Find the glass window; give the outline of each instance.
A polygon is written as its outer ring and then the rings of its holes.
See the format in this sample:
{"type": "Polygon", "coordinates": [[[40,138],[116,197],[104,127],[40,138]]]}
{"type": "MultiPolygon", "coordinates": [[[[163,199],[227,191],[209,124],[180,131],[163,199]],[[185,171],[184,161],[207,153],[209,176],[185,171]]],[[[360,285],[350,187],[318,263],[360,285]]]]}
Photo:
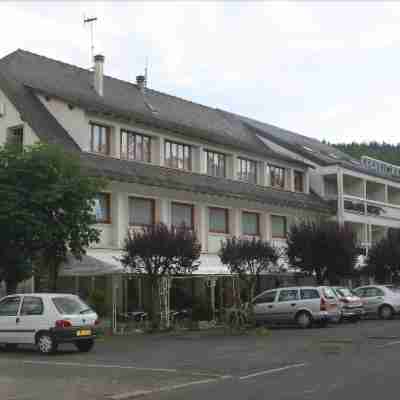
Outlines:
{"type": "Polygon", "coordinates": [[[11,144],[18,147],[22,152],[23,146],[23,127],[13,127],[15,128],[10,128],[9,131],[7,139],[7,143],[11,144]]]}
{"type": "Polygon", "coordinates": [[[129,224],[136,226],[146,226],[154,224],[155,216],[155,203],[153,199],[133,198],[132,196],[129,200],[129,224]]]}
{"type": "Polygon", "coordinates": [[[207,170],[207,174],[211,176],[220,177],[226,177],[226,156],[223,154],[206,150],[205,152],[206,154],[207,170]]]}
{"type": "Polygon", "coordinates": [[[255,236],[259,235],[259,215],[258,213],[246,212],[242,212],[242,233],[245,235],[250,235],[255,236]]]}
{"type": "Polygon", "coordinates": [[[279,294],[279,298],[278,300],[279,302],[290,301],[295,301],[299,299],[299,294],[297,289],[291,289],[289,290],[281,290],[279,294]]]}
{"type": "Polygon", "coordinates": [[[294,181],[295,191],[298,192],[304,192],[304,176],[303,172],[299,171],[294,171],[294,181]]]}
{"type": "Polygon", "coordinates": [[[305,300],[312,299],[318,299],[320,296],[318,290],[314,289],[300,289],[300,293],[301,299],[305,300]]]}
{"type": "Polygon", "coordinates": [[[140,161],[147,162],[151,162],[151,138],[145,135],[140,134],[132,132],[125,130],[121,130],[121,158],[124,159],[140,161]]]}
{"type": "Polygon", "coordinates": [[[90,308],[87,304],[77,297],[54,297],[52,300],[59,313],[63,315],[76,315],[89,313],[94,311],[90,308]]]}
{"type": "Polygon", "coordinates": [[[369,288],[364,288],[363,298],[364,297],[371,297],[384,296],[384,292],[380,289],[375,287],[367,287],[369,288]]]}
{"type": "Polygon", "coordinates": [[[91,135],[90,148],[91,152],[93,152],[108,155],[110,154],[110,128],[106,126],[101,125],[92,123],[91,126],[91,135]]]}
{"type": "Polygon", "coordinates": [[[168,141],[165,141],[164,151],[165,155],[164,159],[165,161],[165,165],[169,167],[187,170],[192,170],[192,149],[190,145],[168,141]]]}
{"type": "Polygon", "coordinates": [[[256,184],[257,182],[257,162],[255,161],[250,160],[242,158],[238,158],[239,168],[238,175],[238,179],[247,182],[256,184]]]}
{"type": "Polygon", "coordinates": [[[0,316],[16,316],[18,313],[18,311],[20,303],[20,297],[15,296],[17,297],[10,297],[3,300],[0,304],[0,316]]]}
{"type": "Polygon", "coordinates": [[[172,203],[171,208],[171,214],[172,226],[178,227],[183,224],[188,228],[192,229],[194,225],[193,220],[194,209],[193,205],[188,204],[176,203],[172,203]]]}
{"type": "Polygon", "coordinates": [[[267,165],[267,175],[269,178],[269,185],[276,188],[283,189],[285,188],[285,170],[284,168],[272,165],[267,165]]]}
{"type": "Polygon", "coordinates": [[[210,232],[219,233],[227,233],[229,232],[228,223],[228,210],[223,208],[210,208],[209,211],[209,230],[210,232]]]}
{"type": "Polygon", "coordinates": [[[287,224],[286,217],[284,216],[279,216],[273,215],[271,216],[272,236],[274,238],[286,238],[287,232],[287,224]]]}
{"type": "Polygon", "coordinates": [[[43,313],[43,303],[41,298],[37,297],[27,297],[27,296],[23,298],[23,302],[21,310],[21,315],[42,315],[43,313]]]}
{"type": "Polygon", "coordinates": [[[323,288],[323,293],[324,297],[328,299],[332,299],[336,298],[336,297],[332,289],[328,287],[324,287],[326,288],[323,288]]]}
{"type": "Polygon", "coordinates": [[[277,291],[271,291],[262,294],[258,296],[254,299],[253,304],[270,303],[274,302],[275,300],[276,295],[277,291]]]}
{"type": "Polygon", "coordinates": [[[106,193],[98,193],[95,199],[94,200],[95,202],[94,211],[97,223],[110,223],[111,221],[111,213],[110,209],[111,207],[110,194],[106,193]]]}

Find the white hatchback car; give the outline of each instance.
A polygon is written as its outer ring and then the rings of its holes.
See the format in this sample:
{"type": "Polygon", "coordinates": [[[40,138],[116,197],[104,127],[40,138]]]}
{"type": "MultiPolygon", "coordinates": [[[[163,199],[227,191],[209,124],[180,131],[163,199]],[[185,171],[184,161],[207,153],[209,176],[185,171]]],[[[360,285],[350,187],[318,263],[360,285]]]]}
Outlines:
{"type": "Polygon", "coordinates": [[[10,349],[16,348],[18,344],[34,344],[42,354],[49,354],[55,352],[59,343],[74,343],[80,352],[89,352],[93,347],[96,334],[96,326],[98,322],[98,315],[76,295],[66,294],[32,293],[31,294],[21,294],[6,296],[0,300],[0,342],[10,349]]]}

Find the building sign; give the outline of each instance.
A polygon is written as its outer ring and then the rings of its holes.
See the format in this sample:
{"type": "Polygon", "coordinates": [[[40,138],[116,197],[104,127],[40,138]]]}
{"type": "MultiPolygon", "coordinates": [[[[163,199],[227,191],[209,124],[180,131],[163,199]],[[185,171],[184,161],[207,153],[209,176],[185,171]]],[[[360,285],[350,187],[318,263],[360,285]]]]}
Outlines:
{"type": "Polygon", "coordinates": [[[365,167],[372,170],[385,175],[392,176],[400,177],[400,166],[398,166],[379,160],[366,156],[362,156],[361,159],[361,164],[365,167]]]}

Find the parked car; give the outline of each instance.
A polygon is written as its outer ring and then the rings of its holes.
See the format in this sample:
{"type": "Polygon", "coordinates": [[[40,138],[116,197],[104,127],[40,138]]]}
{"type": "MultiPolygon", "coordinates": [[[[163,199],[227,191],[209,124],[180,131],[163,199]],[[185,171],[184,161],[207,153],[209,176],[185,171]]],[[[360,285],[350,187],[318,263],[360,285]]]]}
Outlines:
{"type": "Polygon", "coordinates": [[[18,344],[34,344],[41,353],[48,354],[55,352],[59,344],[69,342],[74,344],[80,352],[89,352],[93,347],[96,335],[96,326],[98,322],[98,316],[92,309],[77,296],[70,294],[35,294],[23,294],[7,296],[0,300],[0,342],[10,349],[16,348],[18,344]]]}
{"type": "Polygon", "coordinates": [[[345,319],[348,320],[359,320],[365,313],[364,307],[361,298],[356,295],[351,289],[344,287],[332,287],[332,289],[336,295],[338,299],[338,303],[340,311],[341,316],[341,320],[345,319]]]}
{"type": "Polygon", "coordinates": [[[315,323],[322,325],[340,318],[340,312],[337,299],[332,289],[326,286],[319,287],[289,287],[270,290],[265,291],[253,299],[253,306],[256,323],[260,324],[267,323],[296,323],[299,327],[306,328],[310,327],[315,323]]]}
{"type": "Polygon", "coordinates": [[[396,314],[400,312],[400,292],[397,288],[392,288],[382,285],[370,285],[361,287],[354,290],[355,294],[360,297],[363,303],[364,309],[367,314],[377,314],[382,319],[391,319],[395,313],[396,314]]]}

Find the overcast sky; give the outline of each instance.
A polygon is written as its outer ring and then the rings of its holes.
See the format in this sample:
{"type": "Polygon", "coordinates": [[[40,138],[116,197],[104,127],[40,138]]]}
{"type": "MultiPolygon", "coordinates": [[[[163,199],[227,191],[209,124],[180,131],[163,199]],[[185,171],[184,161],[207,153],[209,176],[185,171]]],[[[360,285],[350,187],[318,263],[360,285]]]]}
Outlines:
{"type": "Polygon", "coordinates": [[[20,48],[84,67],[90,67],[90,41],[89,28],[83,26],[83,15],[99,17],[94,30],[96,50],[106,56],[105,73],[126,80],[134,81],[136,75],[143,73],[147,55],[149,59],[149,87],[213,107],[217,107],[254,118],[313,137],[334,142],[364,141],[375,140],[395,143],[400,142],[399,127],[400,105],[400,2],[299,2],[178,2],[66,2],[0,2],[0,57],[20,48]]]}

